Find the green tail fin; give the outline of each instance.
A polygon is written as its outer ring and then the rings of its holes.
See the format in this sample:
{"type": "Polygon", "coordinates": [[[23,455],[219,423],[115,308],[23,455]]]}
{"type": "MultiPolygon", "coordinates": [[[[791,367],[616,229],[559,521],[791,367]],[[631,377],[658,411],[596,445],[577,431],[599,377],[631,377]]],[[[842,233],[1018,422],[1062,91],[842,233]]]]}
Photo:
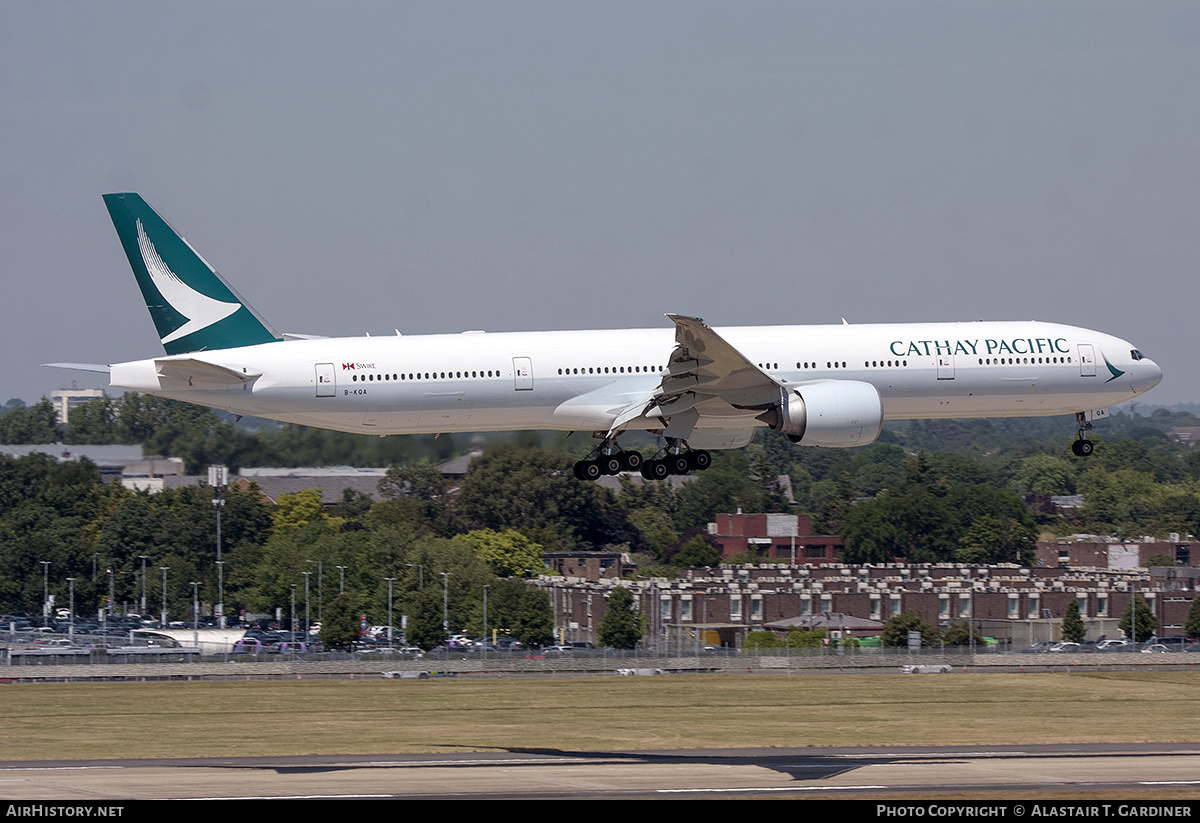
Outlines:
{"type": "Polygon", "coordinates": [[[166,352],[172,354],[246,346],[282,340],[281,336],[264,321],[185,240],[166,223],[137,193],[104,194],[104,200],[166,352]]]}

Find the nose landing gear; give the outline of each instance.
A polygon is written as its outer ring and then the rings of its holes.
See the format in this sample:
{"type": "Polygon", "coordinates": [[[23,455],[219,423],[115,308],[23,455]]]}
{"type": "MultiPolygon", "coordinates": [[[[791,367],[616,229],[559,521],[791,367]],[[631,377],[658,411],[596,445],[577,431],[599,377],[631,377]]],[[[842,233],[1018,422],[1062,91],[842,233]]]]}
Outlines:
{"type": "Polygon", "coordinates": [[[1083,412],[1076,412],[1077,432],[1077,440],[1072,443],[1072,451],[1075,456],[1084,457],[1090,456],[1093,452],[1094,448],[1094,444],[1086,438],[1085,432],[1094,429],[1093,423],[1087,419],[1087,413],[1083,412]]]}

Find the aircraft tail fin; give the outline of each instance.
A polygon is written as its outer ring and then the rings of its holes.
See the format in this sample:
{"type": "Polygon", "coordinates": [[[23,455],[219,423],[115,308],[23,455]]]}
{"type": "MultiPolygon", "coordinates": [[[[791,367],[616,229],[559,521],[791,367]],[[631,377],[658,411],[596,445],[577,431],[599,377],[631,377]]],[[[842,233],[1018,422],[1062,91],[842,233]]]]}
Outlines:
{"type": "Polygon", "coordinates": [[[246,346],[282,340],[282,336],[261,318],[214,269],[136,193],[116,193],[103,195],[104,200],[166,352],[172,354],[246,346]]]}

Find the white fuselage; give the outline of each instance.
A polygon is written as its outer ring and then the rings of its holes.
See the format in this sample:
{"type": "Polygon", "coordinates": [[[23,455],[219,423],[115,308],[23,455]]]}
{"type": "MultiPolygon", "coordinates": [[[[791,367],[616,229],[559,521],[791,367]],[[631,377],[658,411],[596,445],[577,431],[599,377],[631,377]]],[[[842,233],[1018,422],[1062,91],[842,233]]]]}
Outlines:
{"type": "MultiPolygon", "coordinates": [[[[672,328],[657,329],[495,333],[292,340],[112,365],[111,382],[116,387],[188,401],[241,414],[349,432],[384,434],[540,429],[569,431],[607,429],[622,408],[655,391],[676,342],[672,328]],[[185,380],[163,371],[171,361],[210,363],[246,376],[245,382],[213,385],[185,380]]],[[[716,332],[773,379],[790,387],[827,379],[868,382],[878,390],[886,419],[1057,415],[1108,407],[1144,393],[1161,381],[1161,369],[1124,340],[1087,329],[1042,322],[946,323],[718,328],[716,332]]],[[[699,426],[735,425],[706,416],[699,426]]]]}

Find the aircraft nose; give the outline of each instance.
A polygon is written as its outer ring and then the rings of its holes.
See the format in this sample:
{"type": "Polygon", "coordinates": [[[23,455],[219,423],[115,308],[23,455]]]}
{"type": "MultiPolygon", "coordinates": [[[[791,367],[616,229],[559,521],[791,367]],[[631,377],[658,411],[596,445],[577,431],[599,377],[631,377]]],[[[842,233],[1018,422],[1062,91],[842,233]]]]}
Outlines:
{"type": "Polygon", "coordinates": [[[1163,373],[1161,367],[1153,361],[1144,361],[1146,375],[1145,379],[1147,389],[1152,388],[1160,383],[1163,377],[1163,373]]]}

